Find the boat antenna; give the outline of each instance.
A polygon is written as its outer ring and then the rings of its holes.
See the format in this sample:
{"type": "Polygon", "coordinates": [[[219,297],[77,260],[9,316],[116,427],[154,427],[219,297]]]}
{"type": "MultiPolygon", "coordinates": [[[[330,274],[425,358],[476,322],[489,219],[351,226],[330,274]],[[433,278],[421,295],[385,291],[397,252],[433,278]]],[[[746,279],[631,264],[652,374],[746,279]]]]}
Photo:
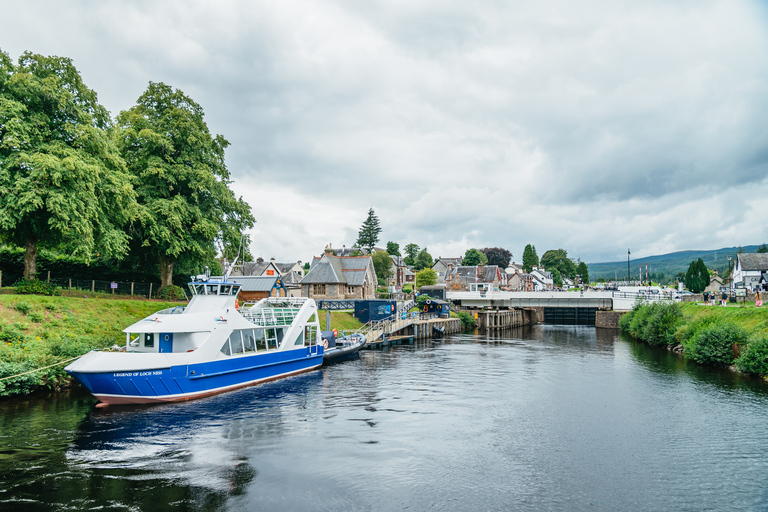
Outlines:
{"type": "Polygon", "coordinates": [[[229,267],[225,276],[224,282],[228,280],[233,270],[237,260],[239,258],[243,243],[244,238],[244,234],[242,232],[239,246],[238,251],[232,263],[229,267]]]}

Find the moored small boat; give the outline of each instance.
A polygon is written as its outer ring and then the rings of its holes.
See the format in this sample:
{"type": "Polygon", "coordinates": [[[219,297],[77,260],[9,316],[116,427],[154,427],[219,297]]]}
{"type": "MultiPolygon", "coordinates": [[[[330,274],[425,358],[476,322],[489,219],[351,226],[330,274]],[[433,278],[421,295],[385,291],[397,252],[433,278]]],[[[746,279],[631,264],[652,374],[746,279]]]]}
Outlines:
{"type": "Polygon", "coordinates": [[[322,332],[324,349],[323,354],[323,359],[324,363],[334,362],[346,359],[356,355],[359,350],[366,344],[366,338],[362,333],[357,333],[336,338],[335,332],[322,332]]]}
{"type": "Polygon", "coordinates": [[[64,368],[104,404],[138,404],[189,400],[312,370],[323,364],[323,353],[316,304],[312,298],[268,298],[240,307],[237,297],[240,285],[226,280],[211,280],[201,276],[188,285],[193,295],[188,305],[159,311],[126,328],[126,346],[118,352],[90,352],[64,368]]]}

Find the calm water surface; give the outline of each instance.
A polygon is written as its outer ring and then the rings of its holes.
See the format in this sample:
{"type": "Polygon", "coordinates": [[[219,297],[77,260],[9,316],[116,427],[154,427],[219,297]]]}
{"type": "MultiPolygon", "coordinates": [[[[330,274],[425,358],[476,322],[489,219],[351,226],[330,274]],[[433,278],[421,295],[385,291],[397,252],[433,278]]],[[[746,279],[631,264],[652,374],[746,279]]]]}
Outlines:
{"type": "Polygon", "coordinates": [[[189,403],[130,408],[93,409],[94,400],[83,394],[0,402],[0,511],[97,510],[414,510],[768,510],[768,385],[725,370],[697,366],[665,351],[619,339],[615,332],[583,327],[540,325],[492,337],[469,335],[449,337],[442,342],[363,352],[359,359],[330,366],[316,372],[189,403]]]}

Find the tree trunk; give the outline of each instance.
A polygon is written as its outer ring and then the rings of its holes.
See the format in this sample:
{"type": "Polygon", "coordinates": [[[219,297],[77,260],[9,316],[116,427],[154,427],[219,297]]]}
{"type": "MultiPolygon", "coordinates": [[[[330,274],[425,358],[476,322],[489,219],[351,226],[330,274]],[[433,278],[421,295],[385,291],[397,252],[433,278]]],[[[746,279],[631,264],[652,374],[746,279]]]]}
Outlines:
{"type": "Polygon", "coordinates": [[[24,280],[31,280],[35,279],[36,271],[36,258],[37,254],[36,247],[36,239],[32,237],[27,237],[25,240],[26,251],[24,257],[24,280]]]}
{"type": "Polygon", "coordinates": [[[161,278],[161,287],[169,286],[172,285],[173,269],[174,269],[175,261],[173,258],[160,256],[159,259],[161,278]]]}

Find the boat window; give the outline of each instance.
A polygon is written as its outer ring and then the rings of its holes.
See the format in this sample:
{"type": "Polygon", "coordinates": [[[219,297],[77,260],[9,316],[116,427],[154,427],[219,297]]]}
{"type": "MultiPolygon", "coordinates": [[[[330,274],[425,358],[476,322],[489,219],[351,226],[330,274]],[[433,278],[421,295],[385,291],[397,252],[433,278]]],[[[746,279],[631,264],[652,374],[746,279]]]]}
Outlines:
{"type": "Polygon", "coordinates": [[[266,329],[266,333],[267,349],[272,350],[277,349],[278,345],[277,334],[277,329],[266,329]]]}
{"type": "Polygon", "coordinates": [[[237,296],[239,292],[240,288],[240,286],[238,285],[233,285],[232,288],[231,294],[235,296],[237,296]]]}
{"type": "Polygon", "coordinates": [[[304,344],[304,332],[300,331],[298,334],[294,343],[294,346],[303,346],[304,344]]]}
{"type": "Polygon", "coordinates": [[[241,331],[237,330],[233,331],[229,338],[230,343],[233,354],[240,354],[244,352],[243,348],[241,331]]]}
{"type": "Polygon", "coordinates": [[[218,285],[210,285],[210,284],[206,286],[207,290],[206,289],[207,294],[212,295],[217,295],[218,293],[218,285]]]}
{"type": "Polygon", "coordinates": [[[195,286],[193,284],[189,284],[188,286],[191,294],[194,295],[198,294],[197,293],[197,290],[195,286]]]}
{"type": "Polygon", "coordinates": [[[229,339],[227,339],[222,346],[220,352],[228,356],[231,356],[231,351],[230,346],[229,339]]]}
{"type": "Polygon", "coordinates": [[[229,285],[222,285],[221,288],[221,294],[224,295],[230,295],[231,290],[231,286],[229,285]]]}
{"type": "Polygon", "coordinates": [[[265,333],[264,329],[254,329],[253,331],[255,338],[257,351],[266,350],[266,342],[265,333]]]}
{"type": "Polygon", "coordinates": [[[144,338],[144,346],[148,348],[154,347],[154,334],[152,333],[145,333],[144,338]]]}
{"type": "Polygon", "coordinates": [[[316,342],[316,337],[317,331],[316,326],[312,325],[306,325],[305,328],[305,339],[308,343],[308,345],[315,345],[317,341],[316,342]]]}
{"type": "Polygon", "coordinates": [[[256,350],[255,339],[253,329],[249,329],[242,331],[243,343],[245,352],[255,352],[256,350]]]}

